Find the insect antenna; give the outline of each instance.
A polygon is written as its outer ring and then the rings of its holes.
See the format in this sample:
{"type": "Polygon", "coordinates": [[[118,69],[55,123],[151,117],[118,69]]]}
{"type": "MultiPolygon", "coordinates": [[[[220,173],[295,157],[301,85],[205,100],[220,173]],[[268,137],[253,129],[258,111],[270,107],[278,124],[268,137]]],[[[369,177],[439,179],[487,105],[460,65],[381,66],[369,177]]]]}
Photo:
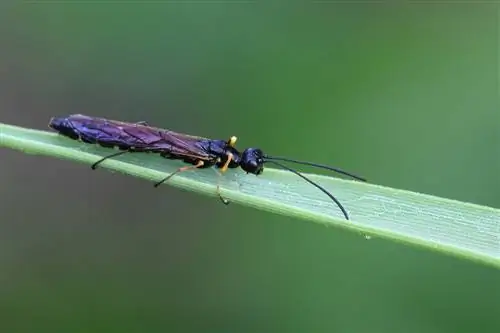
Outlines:
{"type": "Polygon", "coordinates": [[[295,174],[311,184],[323,192],[330,198],[335,202],[342,212],[347,220],[349,220],[349,217],[347,212],[339,201],[329,192],[324,188],[318,184],[303,175],[297,171],[282,164],[272,160],[265,160],[265,163],[271,163],[276,165],[283,169],[287,170],[295,174]]]}
{"type": "Polygon", "coordinates": [[[366,179],[348,172],[342,170],[337,168],[332,167],[325,165],[309,162],[296,160],[282,157],[277,157],[265,155],[263,159],[270,160],[275,160],[294,163],[304,165],[311,166],[328,170],[336,172],[350,177],[357,180],[365,182],[367,181],[366,179]]]}

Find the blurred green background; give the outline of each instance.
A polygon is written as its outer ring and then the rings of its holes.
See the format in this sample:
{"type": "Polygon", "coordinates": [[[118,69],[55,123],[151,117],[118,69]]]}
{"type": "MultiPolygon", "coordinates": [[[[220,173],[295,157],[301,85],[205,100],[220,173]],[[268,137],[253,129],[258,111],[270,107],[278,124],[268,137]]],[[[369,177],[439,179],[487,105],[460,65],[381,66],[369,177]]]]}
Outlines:
{"type": "MultiPolygon", "coordinates": [[[[500,208],[498,72],[498,5],[489,4],[410,4],[406,5],[287,2],[101,2],[40,1],[1,5],[0,114],[2,122],[43,129],[52,115],[81,113],[128,121],[142,120],[182,132],[216,138],[240,137],[239,147],[259,146],[272,153],[334,165],[367,176],[371,182],[500,208]]],[[[0,169],[2,219],[0,223],[0,331],[5,332],[373,332],[500,332],[500,272],[491,268],[378,239],[367,242],[359,235],[232,205],[225,207],[217,200],[165,186],[155,191],[149,182],[103,171],[93,173],[88,166],[2,150],[0,169]]]]}

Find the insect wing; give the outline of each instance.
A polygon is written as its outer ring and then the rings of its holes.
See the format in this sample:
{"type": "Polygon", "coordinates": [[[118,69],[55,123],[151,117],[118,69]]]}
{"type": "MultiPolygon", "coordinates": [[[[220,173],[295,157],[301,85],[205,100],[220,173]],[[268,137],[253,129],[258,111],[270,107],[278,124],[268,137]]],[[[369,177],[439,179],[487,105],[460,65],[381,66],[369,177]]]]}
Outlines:
{"type": "Polygon", "coordinates": [[[160,133],[161,131],[160,129],[153,127],[136,123],[129,123],[110,120],[106,120],[107,127],[110,130],[106,129],[104,130],[110,134],[113,134],[120,137],[122,140],[135,143],[135,145],[143,147],[146,146],[152,146],[163,141],[160,133]],[[110,133],[114,131],[117,133],[110,133]]]}
{"type": "Polygon", "coordinates": [[[147,147],[148,144],[137,138],[129,135],[124,131],[124,128],[137,125],[130,123],[117,123],[101,118],[97,118],[80,115],[74,115],[69,117],[68,116],[68,121],[76,132],[78,133],[81,140],[88,143],[96,143],[107,147],[118,146],[127,149],[134,147],[142,148],[147,147]]]}
{"type": "Polygon", "coordinates": [[[178,133],[171,131],[138,123],[131,123],[90,116],[76,114],[71,116],[57,118],[62,125],[58,124],[57,128],[53,127],[61,133],[74,139],[79,139],[84,142],[98,144],[107,147],[113,147],[117,146],[125,150],[158,152],[177,158],[186,157],[192,159],[198,159],[207,160],[217,157],[207,151],[206,144],[209,140],[205,138],[178,133]]]}
{"type": "Polygon", "coordinates": [[[140,124],[123,122],[111,120],[106,120],[109,125],[113,128],[119,128],[122,132],[122,139],[128,142],[135,142],[135,147],[150,151],[159,152],[176,157],[186,157],[194,159],[208,160],[214,157],[206,151],[204,143],[209,139],[201,137],[188,135],[155,127],[140,124]]]}
{"type": "Polygon", "coordinates": [[[183,156],[197,159],[208,160],[217,157],[207,152],[206,147],[206,142],[209,140],[205,138],[187,135],[171,131],[164,131],[160,133],[164,142],[157,144],[173,155],[181,157],[183,156]]]}

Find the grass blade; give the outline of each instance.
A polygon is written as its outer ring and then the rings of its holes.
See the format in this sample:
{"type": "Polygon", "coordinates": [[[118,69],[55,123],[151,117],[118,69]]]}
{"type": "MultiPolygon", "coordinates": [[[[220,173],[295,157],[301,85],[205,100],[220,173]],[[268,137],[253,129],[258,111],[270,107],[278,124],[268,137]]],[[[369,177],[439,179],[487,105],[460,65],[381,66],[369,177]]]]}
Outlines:
{"type": "MultiPolygon", "coordinates": [[[[318,182],[337,197],[349,212],[352,221],[346,221],[338,208],[321,192],[295,175],[285,171],[267,168],[261,176],[248,175],[240,170],[230,170],[222,177],[210,170],[187,172],[172,178],[167,184],[188,190],[214,196],[216,195],[216,183],[220,182],[223,196],[233,202],[256,208],[327,225],[345,228],[373,236],[384,237],[495,266],[500,268],[500,210],[418,193],[313,174],[307,174],[310,178],[318,182]]],[[[50,132],[34,130],[0,123],[0,146],[14,149],[29,153],[45,155],[90,164],[109,153],[109,149],[77,142],[50,132]]],[[[151,154],[126,154],[115,159],[107,160],[99,166],[152,181],[157,181],[178,168],[182,162],[166,160],[151,154]]]]}

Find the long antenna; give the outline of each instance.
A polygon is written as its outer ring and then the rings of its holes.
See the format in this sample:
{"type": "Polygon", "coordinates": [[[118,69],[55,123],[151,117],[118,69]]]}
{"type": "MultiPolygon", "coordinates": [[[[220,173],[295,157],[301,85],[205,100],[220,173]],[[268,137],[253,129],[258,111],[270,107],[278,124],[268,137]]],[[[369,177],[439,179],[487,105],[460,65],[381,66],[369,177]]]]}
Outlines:
{"type": "Polygon", "coordinates": [[[321,186],[318,184],[309,179],[297,171],[286,166],[280,163],[270,160],[266,160],[265,163],[271,163],[291,172],[302,178],[323,192],[335,202],[342,212],[347,220],[349,220],[349,217],[347,212],[338,200],[329,192],[321,186]]]}
{"type": "Polygon", "coordinates": [[[342,170],[337,168],[332,167],[325,165],[309,162],[296,160],[282,157],[277,157],[265,155],[264,159],[272,160],[276,160],[288,162],[305,165],[311,166],[328,170],[336,172],[350,177],[356,179],[360,181],[366,182],[367,180],[366,179],[348,172],[342,170]]]}

